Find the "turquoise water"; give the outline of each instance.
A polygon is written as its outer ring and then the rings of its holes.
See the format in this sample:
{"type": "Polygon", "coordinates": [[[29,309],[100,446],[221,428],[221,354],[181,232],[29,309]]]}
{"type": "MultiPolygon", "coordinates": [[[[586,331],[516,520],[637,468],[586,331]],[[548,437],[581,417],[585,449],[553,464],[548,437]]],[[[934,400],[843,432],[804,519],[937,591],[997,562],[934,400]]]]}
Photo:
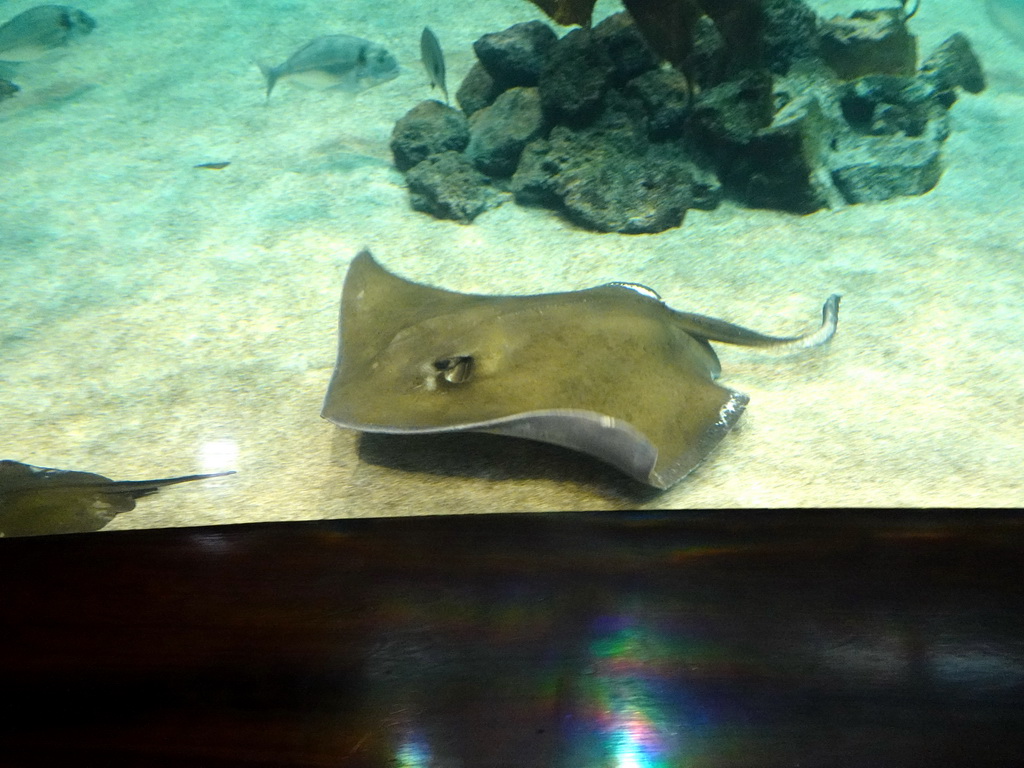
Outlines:
{"type": "MultiPolygon", "coordinates": [[[[573,228],[549,212],[505,204],[465,226],[410,211],[403,176],[392,167],[388,141],[395,120],[432,93],[418,60],[420,31],[429,24],[445,47],[452,92],[472,64],[475,38],[540,15],[526,0],[480,0],[453,14],[448,3],[184,2],[156,7],[126,0],[84,0],[78,5],[99,22],[92,35],[43,59],[0,68],[22,91],[0,104],[0,457],[128,479],[237,469],[233,477],[166,490],[115,520],[108,528],[391,514],[649,506],[1020,505],[1024,500],[1020,468],[1024,459],[1024,332],[1019,318],[1024,268],[1024,51],[996,28],[982,1],[925,0],[911,23],[924,56],[955,31],[971,38],[988,74],[988,89],[956,102],[942,180],[926,195],[797,216],[724,204],[714,211],[690,211],[682,227],[654,235],[597,234],[573,228]],[[348,262],[365,246],[389,269],[409,279],[464,292],[525,294],[579,289],[617,279],[652,286],[671,306],[782,334],[803,331],[831,292],[844,295],[838,334],[829,348],[785,356],[722,346],[723,383],[750,395],[748,411],[705,464],[666,494],[639,495],[613,471],[554,451],[497,442],[364,440],[319,418],[321,401],[334,364],[339,293],[348,262]],[[282,80],[268,103],[257,60],[281,61],[311,37],[343,31],[388,47],[404,68],[399,77],[358,94],[310,90],[282,80]],[[193,166],[230,161],[221,171],[193,166]]],[[[823,16],[873,5],[867,1],[814,3],[823,16]]],[[[0,6],[4,21],[33,3],[6,0],[0,6]]],[[[619,9],[602,1],[595,19],[619,9]]]]}
{"type": "Polygon", "coordinates": [[[987,5],[992,22],[1008,37],[1019,46],[1024,47],[1024,3],[1019,0],[987,0],[987,5]]]}

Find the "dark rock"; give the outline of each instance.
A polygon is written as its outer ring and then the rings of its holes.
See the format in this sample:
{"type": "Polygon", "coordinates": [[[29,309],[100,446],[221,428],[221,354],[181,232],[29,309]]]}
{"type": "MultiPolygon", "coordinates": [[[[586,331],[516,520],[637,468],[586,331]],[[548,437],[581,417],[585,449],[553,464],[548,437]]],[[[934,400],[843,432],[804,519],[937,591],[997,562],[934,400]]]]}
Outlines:
{"type": "Polygon", "coordinates": [[[700,210],[713,210],[719,206],[724,196],[723,187],[717,175],[711,170],[693,164],[691,168],[692,174],[691,193],[692,197],[691,207],[700,210]]]}
{"type": "Polygon", "coordinates": [[[568,185],[572,179],[590,172],[585,169],[589,164],[605,162],[610,155],[643,155],[649,146],[642,128],[620,112],[604,116],[602,121],[588,129],[579,131],[563,126],[554,127],[548,139],[537,139],[527,145],[523,152],[517,169],[511,180],[511,189],[519,203],[529,205],[539,205],[560,208],[568,185]]]}
{"type": "Polygon", "coordinates": [[[629,234],[655,233],[680,226],[687,210],[693,205],[693,166],[687,161],[668,156],[665,145],[655,145],[651,152],[642,157],[620,156],[619,162],[603,167],[589,169],[592,173],[579,175],[564,190],[563,204],[568,218],[579,225],[591,230],[629,234]]]}
{"type": "Polygon", "coordinates": [[[810,60],[818,55],[818,16],[801,0],[764,0],[763,4],[762,59],[765,67],[774,74],[785,75],[795,62],[810,60]]]}
{"type": "Polygon", "coordinates": [[[770,126],[758,132],[731,153],[720,158],[720,177],[727,190],[752,207],[781,209],[797,213],[809,213],[829,205],[836,198],[830,182],[822,171],[829,143],[829,127],[817,99],[812,96],[802,96],[789,104],[781,111],[770,126]]]}
{"type": "Polygon", "coordinates": [[[474,168],[472,162],[463,154],[452,150],[429,156],[406,173],[413,208],[439,218],[450,219],[463,223],[469,223],[483,211],[501,204],[507,196],[500,193],[491,186],[489,179],[474,168]]]}
{"type": "Polygon", "coordinates": [[[478,60],[473,65],[458,89],[456,95],[457,102],[467,117],[479,110],[491,104],[503,90],[478,60]]]}
{"type": "Polygon", "coordinates": [[[724,83],[700,94],[695,101],[690,123],[695,133],[704,141],[716,146],[727,144],[746,143],[754,133],[768,126],[772,121],[775,109],[770,75],[764,71],[753,71],[738,80],[724,83]]]}
{"type": "Polygon", "coordinates": [[[688,159],[678,144],[648,144],[631,129],[608,130],[605,126],[577,131],[561,126],[554,129],[549,139],[532,142],[526,149],[511,184],[517,200],[525,204],[538,204],[559,208],[572,221],[583,227],[598,231],[630,234],[659,232],[680,225],[687,209],[693,207],[695,187],[699,188],[701,205],[710,207],[717,203],[714,186],[688,159]],[[639,145],[647,147],[641,154],[636,151],[639,145]]]}
{"type": "Polygon", "coordinates": [[[925,138],[889,137],[861,137],[856,147],[832,154],[830,161],[834,183],[848,203],[857,203],[881,201],[900,196],[924,194],[936,185],[942,173],[942,167],[939,142],[925,138]]]}
{"type": "Polygon", "coordinates": [[[505,177],[513,174],[525,144],[545,134],[547,127],[544,121],[537,89],[517,87],[507,90],[498,97],[493,104],[475,113],[470,122],[471,137],[466,152],[473,160],[477,168],[490,176],[505,177]]]}
{"type": "Polygon", "coordinates": [[[451,150],[459,152],[466,148],[470,139],[468,120],[463,113],[436,100],[427,100],[418,104],[397,121],[391,136],[390,144],[396,168],[404,172],[434,154],[451,150]]]}
{"type": "Polygon", "coordinates": [[[698,19],[693,35],[693,47],[681,69],[685,74],[701,90],[707,90],[726,81],[730,61],[727,46],[718,28],[709,17],[703,16],[698,19]]]}
{"type": "Polygon", "coordinates": [[[624,92],[641,105],[648,120],[648,135],[653,140],[662,140],[680,135],[690,111],[690,86],[685,76],[673,69],[657,69],[646,72],[630,81],[624,92]]]}
{"type": "MultiPolygon", "coordinates": [[[[980,63],[967,38],[958,32],[946,40],[926,59],[921,68],[921,76],[935,85],[939,91],[951,91],[955,88],[961,88],[971,93],[979,93],[986,87],[985,78],[980,63]]],[[[952,99],[948,99],[950,106],[955,99],[955,94],[952,99]]]]}
{"type": "Polygon", "coordinates": [[[0,77],[0,101],[13,97],[20,89],[16,84],[0,77]]]}
{"type": "MultiPolygon", "coordinates": [[[[719,29],[727,45],[729,62],[728,70],[732,76],[748,69],[763,68],[764,25],[763,0],[698,0],[692,4],[700,6],[714,22],[719,29]]],[[[665,1],[659,0],[659,4],[665,1]]]]}
{"type": "Polygon", "coordinates": [[[842,120],[832,139],[832,150],[826,162],[836,187],[848,203],[875,202],[902,195],[920,195],[932,189],[938,181],[943,169],[940,150],[950,131],[950,117],[940,92],[932,81],[922,77],[871,76],[849,84],[837,94],[842,120]]]}
{"type": "Polygon", "coordinates": [[[582,125],[594,119],[602,109],[604,96],[614,69],[612,62],[603,46],[593,44],[593,30],[574,29],[561,38],[549,51],[540,74],[539,87],[542,106],[546,117],[552,124],[582,125]]]}
{"type": "Polygon", "coordinates": [[[581,131],[579,135],[590,137],[615,146],[617,150],[635,154],[644,154],[651,143],[648,139],[647,119],[642,113],[633,108],[633,104],[618,90],[611,90],[608,95],[607,106],[585,131],[581,131]]]}
{"type": "Polygon", "coordinates": [[[553,208],[561,208],[561,196],[556,178],[561,171],[574,163],[574,153],[571,140],[562,139],[562,133],[568,130],[570,139],[573,134],[568,128],[556,127],[548,139],[537,139],[525,147],[516,170],[511,180],[510,188],[519,204],[553,208]]]}
{"type": "Polygon", "coordinates": [[[557,42],[557,35],[550,27],[538,20],[514,25],[500,32],[484,35],[473,44],[474,50],[480,62],[502,90],[517,86],[537,86],[542,64],[549,50],[557,42]]]}
{"type": "Polygon", "coordinates": [[[613,84],[620,85],[659,66],[659,58],[646,42],[628,13],[620,12],[608,17],[593,28],[593,37],[594,43],[604,48],[613,68],[611,78],[613,84]]]}
{"type": "Polygon", "coordinates": [[[917,55],[917,38],[908,32],[902,7],[867,11],[857,11],[849,17],[836,16],[821,23],[820,52],[823,59],[840,78],[848,80],[874,74],[913,75],[916,69],[917,55]]]}
{"type": "Polygon", "coordinates": [[[948,135],[948,121],[946,109],[939,99],[935,87],[923,79],[888,75],[878,75],[861,78],[847,85],[839,92],[839,102],[845,122],[858,134],[871,135],[902,135],[916,137],[924,135],[933,121],[941,121],[942,129],[934,136],[942,142],[948,135]]]}

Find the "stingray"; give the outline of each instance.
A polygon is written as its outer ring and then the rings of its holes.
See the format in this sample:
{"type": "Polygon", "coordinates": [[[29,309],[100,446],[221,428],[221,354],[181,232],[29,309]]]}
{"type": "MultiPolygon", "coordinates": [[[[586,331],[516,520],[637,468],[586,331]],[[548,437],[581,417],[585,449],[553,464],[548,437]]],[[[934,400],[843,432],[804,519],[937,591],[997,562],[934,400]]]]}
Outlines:
{"type": "Polygon", "coordinates": [[[323,404],[322,416],[342,427],[371,433],[414,434],[477,431],[544,441],[592,455],[648,485],[664,490],[680,480],[702,461],[741,416],[749,397],[715,382],[721,367],[710,340],[754,347],[805,348],[827,343],[835,333],[840,296],[834,294],[824,303],[820,328],[800,336],[773,338],[718,319],[674,311],[653,290],[637,284],[613,283],[579,291],[522,296],[495,296],[463,294],[414,283],[385,271],[365,249],[352,260],[342,291],[337,362],[323,404]]]}
{"type": "Polygon", "coordinates": [[[99,474],[39,467],[4,459],[0,464],[0,536],[19,536],[96,531],[108,524],[117,514],[135,509],[135,499],[155,493],[164,486],[232,474],[227,472],[138,481],[114,481],[99,474]]]}

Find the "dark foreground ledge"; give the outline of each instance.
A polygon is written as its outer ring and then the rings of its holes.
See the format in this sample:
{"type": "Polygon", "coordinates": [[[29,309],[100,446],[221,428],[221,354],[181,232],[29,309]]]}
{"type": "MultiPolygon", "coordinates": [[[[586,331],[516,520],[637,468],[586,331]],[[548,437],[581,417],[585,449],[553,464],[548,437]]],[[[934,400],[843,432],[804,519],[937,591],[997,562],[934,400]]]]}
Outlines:
{"type": "Polygon", "coordinates": [[[729,513],[496,515],[294,523],[92,534],[0,541],[0,766],[435,766],[537,768],[704,766],[965,766],[1024,765],[1024,517],[1014,513],[729,513]]]}

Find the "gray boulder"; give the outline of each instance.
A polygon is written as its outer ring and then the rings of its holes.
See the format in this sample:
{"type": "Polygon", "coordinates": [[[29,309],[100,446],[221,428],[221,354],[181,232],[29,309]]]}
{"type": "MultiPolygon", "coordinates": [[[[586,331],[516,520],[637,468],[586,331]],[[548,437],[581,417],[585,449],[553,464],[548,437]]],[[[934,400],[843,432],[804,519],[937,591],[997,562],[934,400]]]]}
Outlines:
{"type": "Polygon", "coordinates": [[[480,63],[502,90],[518,86],[532,87],[538,84],[542,63],[558,38],[550,27],[538,20],[514,25],[502,31],[484,35],[472,45],[480,63]]]}
{"type": "Polygon", "coordinates": [[[471,116],[476,112],[492,103],[503,90],[478,60],[473,65],[456,92],[456,100],[466,116],[471,116]]]}
{"type": "Polygon", "coordinates": [[[949,104],[956,98],[954,89],[961,88],[970,93],[979,93],[985,88],[986,82],[979,60],[966,36],[960,33],[956,33],[942,43],[923,63],[920,72],[921,77],[931,83],[941,92],[954,92],[949,104]]]}
{"type": "Polygon", "coordinates": [[[894,197],[925,194],[937,184],[942,173],[941,144],[933,140],[922,138],[863,137],[854,145],[834,154],[829,160],[833,181],[848,203],[876,202],[890,199],[894,197]]]}
{"type": "Polygon", "coordinates": [[[468,120],[462,112],[435,100],[428,100],[420,103],[397,121],[391,135],[390,146],[396,167],[402,171],[406,171],[434,154],[449,151],[461,152],[469,144],[470,136],[468,120]]]}
{"type": "Polygon", "coordinates": [[[429,157],[407,171],[406,176],[413,209],[444,219],[451,219],[461,223],[469,223],[478,215],[488,209],[499,205],[508,197],[492,187],[489,179],[474,168],[470,159],[460,152],[446,151],[429,157]]]}
{"type": "Polygon", "coordinates": [[[611,80],[614,85],[620,85],[646,72],[656,69],[660,63],[659,58],[648,45],[627,12],[619,12],[608,17],[593,28],[593,43],[602,48],[612,65],[611,80]]]}
{"type": "Polygon", "coordinates": [[[838,16],[825,21],[821,25],[820,53],[826,64],[833,69],[840,78],[847,80],[873,74],[911,75],[916,71],[917,53],[916,38],[909,32],[902,7],[866,11],[858,11],[849,16],[838,16]]]}
{"type": "Polygon", "coordinates": [[[678,145],[647,143],[626,125],[615,128],[605,126],[576,130],[563,126],[555,127],[549,139],[533,141],[526,149],[512,181],[512,189],[520,203],[553,206],[578,225],[591,230],[631,234],[659,232],[680,225],[687,211],[698,199],[702,207],[713,207],[717,202],[717,184],[699,171],[678,145]]]}
{"type": "Polygon", "coordinates": [[[466,151],[480,171],[494,177],[508,177],[514,172],[523,149],[528,143],[546,133],[547,127],[542,114],[539,94],[536,88],[515,87],[502,93],[493,104],[474,113],[470,121],[470,141],[466,151]]]}
{"type": "Polygon", "coordinates": [[[539,80],[539,89],[541,101],[546,118],[553,124],[583,125],[595,119],[603,109],[603,100],[615,68],[604,46],[595,43],[594,31],[585,29],[573,29],[552,47],[544,61],[539,80]]]}

